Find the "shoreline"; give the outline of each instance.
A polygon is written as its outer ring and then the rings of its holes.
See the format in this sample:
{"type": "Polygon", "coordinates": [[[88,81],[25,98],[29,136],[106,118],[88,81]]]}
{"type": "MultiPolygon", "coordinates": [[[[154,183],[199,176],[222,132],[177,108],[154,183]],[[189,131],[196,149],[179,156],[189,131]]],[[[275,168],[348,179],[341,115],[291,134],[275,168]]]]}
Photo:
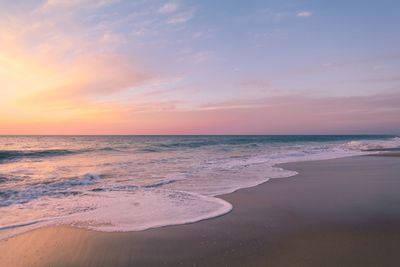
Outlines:
{"type": "MultiPolygon", "coordinates": [[[[285,242],[294,237],[305,235],[309,239],[319,229],[329,236],[340,230],[354,230],[355,223],[370,223],[367,211],[347,207],[346,199],[352,196],[351,188],[340,200],[334,193],[334,185],[338,183],[334,178],[324,180],[320,186],[329,190],[325,192],[315,192],[310,180],[316,180],[308,177],[316,174],[313,170],[329,176],[341,175],[342,170],[337,170],[338,166],[344,167],[355,174],[359,172],[370,175],[371,171],[359,170],[362,165],[368,169],[374,164],[380,167],[387,165],[393,169],[389,176],[396,175],[400,169],[396,164],[399,159],[391,154],[391,158],[373,155],[317,161],[310,161],[279,164],[275,167],[298,171],[295,176],[270,180],[254,187],[240,189],[232,193],[216,196],[233,204],[233,211],[223,215],[193,223],[160,227],[137,232],[102,232],[74,228],[69,226],[48,227],[37,229],[0,241],[0,266],[84,266],[91,264],[95,266],[129,266],[133,264],[152,266],[171,266],[191,264],[214,266],[222,265],[237,266],[246,262],[250,266],[259,266],[263,262],[270,262],[271,266],[290,266],[278,264],[274,265],[274,260],[285,242]],[[25,265],[17,260],[23,258],[28,259],[25,265]],[[105,255],[101,255],[101,247],[107,248],[105,255]],[[268,252],[260,253],[260,248],[268,248],[268,252]],[[218,257],[225,254],[228,256],[222,260],[218,257]],[[22,252],[19,246],[26,247],[26,251],[22,252]],[[326,183],[332,183],[332,187],[326,188],[326,183]],[[294,211],[288,212],[288,207],[295,208],[294,211]],[[278,194],[286,191],[287,196],[278,194]],[[160,254],[153,260],[154,253],[160,254]],[[184,253],[174,254],[183,249],[184,253]],[[314,203],[320,198],[322,203],[314,203]],[[29,244],[36,249],[30,248],[25,244],[29,244]],[[323,205],[328,195],[328,201],[323,205]],[[291,221],[297,222],[294,226],[291,221]]],[[[395,219],[389,220],[385,224],[400,224],[400,214],[396,214],[395,219]]],[[[363,198],[365,208],[374,203],[364,198],[369,196],[360,194],[360,202],[363,198]]],[[[381,169],[377,171],[388,175],[388,170],[381,169]]]]}
{"type": "MultiPolygon", "coordinates": [[[[296,161],[292,161],[284,163],[278,163],[271,166],[273,168],[279,168],[285,171],[295,172],[295,174],[286,176],[284,177],[270,178],[260,183],[244,187],[241,187],[225,193],[213,196],[211,196],[215,198],[219,201],[225,202],[230,206],[229,210],[220,214],[208,217],[182,223],[175,223],[157,226],[150,226],[150,227],[138,230],[105,231],[81,227],[74,225],[59,223],[51,223],[52,219],[48,219],[46,218],[35,221],[29,221],[22,223],[7,225],[1,228],[0,227],[0,231],[4,229],[10,229],[9,231],[15,230],[15,233],[6,234],[3,236],[0,235],[0,242],[16,237],[23,234],[43,228],[58,227],[68,227],[86,230],[87,231],[113,233],[125,233],[146,231],[154,229],[162,228],[166,227],[183,225],[197,223],[206,220],[208,220],[220,217],[230,213],[234,207],[231,203],[225,200],[224,197],[228,195],[233,194],[241,190],[259,186],[268,182],[274,179],[281,179],[292,178],[300,174],[296,171],[283,168],[282,166],[286,164],[328,160],[337,159],[365,156],[378,155],[376,154],[368,154],[366,155],[349,155],[336,158],[320,159],[312,159],[296,161]],[[20,224],[23,227],[33,225],[33,228],[29,229],[20,229],[20,224]],[[46,221],[50,221],[50,224],[38,225],[36,227],[36,223],[46,223],[46,221]]],[[[388,155],[395,154],[392,152],[387,152],[388,155]]],[[[387,154],[381,154],[384,156],[387,154]]]]}
{"type": "MultiPolygon", "coordinates": [[[[279,166],[290,163],[295,163],[315,161],[319,161],[343,158],[357,157],[363,155],[348,155],[344,156],[325,159],[303,159],[299,161],[291,161],[283,163],[278,163],[271,166],[273,168],[278,168],[284,170],[282,171],[294,172],[294,174],[282,177],[270,178],[266,178],[266,180],[259,183],[243,187],[237,188],[222,194],[210,196],[217,199],[217,201],[225,202],[226,206],[226,211],[217,215],[213,215],[208,217],[198,219],[190,220],[186,222],[180,223],[174,223],[162,225],[150,226],[146,228],[135,230],[120,230],[112,231],[91,229],[91,228],[77,226],[66,223],[53,223],[54,219],[50,218],[45,218],[37,220],[8,225],[0,227],[0,231],[5,230],[11,232],[0,235],[0,242],[35,230],[43,228],[56,227],[69,227],[81,229],[89,231],[100,232],[104,232],[111,233],[120,232],[124,233],[146,231],[148,230],[173,226],[197,223],[202,221],[220,217],[225,215],[231,212],[233,208],[232,204],[224,199],[223,196],[229,195],[241,190],[258,186],[268,182],[273,179],[291,178],[297,176],[298,172],[292,170],[288,170],[279,166]],[[28,229],[24,229],[19,227],[32,226],[32,227],[28,229]]],[[[193,195],[197,193],[186,192],[193,195]]],[[[374,154],[368,154],[364,156],[373,155],[374,154]]]]}

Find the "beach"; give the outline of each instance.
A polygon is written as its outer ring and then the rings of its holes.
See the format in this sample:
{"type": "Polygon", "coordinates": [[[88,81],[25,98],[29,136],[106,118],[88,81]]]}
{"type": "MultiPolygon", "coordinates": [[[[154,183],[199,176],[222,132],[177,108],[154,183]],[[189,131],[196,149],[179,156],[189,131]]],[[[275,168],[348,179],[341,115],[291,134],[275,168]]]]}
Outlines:
{"type": "Polygon", "coordinates": [[[400,179],[400,156],[362,156],[320,161],[314,161],[284,164],[279,167],[300,172],[295,177],[274,179],[255,187],[243,189],[220,197],[233,205],[233,210],[225,215],[196,223],[158,228],[137,232],[117,232],[111,233],[91,231],[64,226],[37,229],[0,242],[0,266],[53,266],[57,267],[66,266],[398,266],[400,259],[397,248],[400,241],[400,179]]]}
{"type": "Polygon", "coordinates": [[[400,36],[400,1],[297,1],[81,0],[2,0],[0,4],[0,155],[0,267],[225,267],[361,267],[400,266],[400,36]]]}

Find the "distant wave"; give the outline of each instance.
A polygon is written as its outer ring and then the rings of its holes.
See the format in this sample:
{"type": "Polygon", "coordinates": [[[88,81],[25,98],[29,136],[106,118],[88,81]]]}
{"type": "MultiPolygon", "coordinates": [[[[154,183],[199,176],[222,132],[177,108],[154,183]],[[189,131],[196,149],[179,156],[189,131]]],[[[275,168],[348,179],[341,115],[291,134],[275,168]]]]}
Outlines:
{"type": "Polygon", "coordinates": [[[113,148],[109,147],[104,147],[106,148],[94,149],[82,149],[76,150],[60,149],[38,150],[0,150],[0,163],[4,161],[11,160],[15,160],[25,158],[41,158],[59,156],[63,156],[67,155],[83,153],[95,151],[110,151],[114,150],[113,148]]]}
{"type": "Polygon", "coordinates": [[[400,137],[393,137],[395,138],[391,138],[382,140],[361,140],[351,141],[346,144],[345,143],[345,147],[349,149],[362,151],[369,152],[374,152],[395,151],[399,151],[400,149],[400,137]]]}
{"type": "Polygon", "coordinates": [[[53,149],[51,150],[1,150],[0,153],[0,161],[11,159],[26,158],[36,158],[54,156],[58,156],[62,155],[73,154],[77,152],[72,150],[53,149]]]}
{"type": "Polygon", "coordinates": [[[339,135],[322,135],[318,136],[312,135],[271,135],[265,136],[261,135],[259,136],[187,136],[181,137],[179,141],[166,143],[152,144],[140,149],[140,152],[158,152],[170,150],[189,149],[219,145],[245,145],[255,147],[260,144],[301,142],[321,142],[344,141],[360,140],[361,139],[365,140],[388,139],[397,137],[392,135],[345,135],[347,136],[339,135]]]}

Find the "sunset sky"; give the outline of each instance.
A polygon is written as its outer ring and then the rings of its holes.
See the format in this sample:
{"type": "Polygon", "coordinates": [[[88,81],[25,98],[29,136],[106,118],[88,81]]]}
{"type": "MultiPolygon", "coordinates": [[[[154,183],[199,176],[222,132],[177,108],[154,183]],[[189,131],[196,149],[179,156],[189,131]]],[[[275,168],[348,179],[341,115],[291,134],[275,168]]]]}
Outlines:
{"type": "Polygon", "coordinates": [[[400,1],[384,1],[341,0],[335,1],[291,0],[267,1],[227,1],[75,0],[0,0],[0,134],[261,134],[400,133],[400,1]]]}

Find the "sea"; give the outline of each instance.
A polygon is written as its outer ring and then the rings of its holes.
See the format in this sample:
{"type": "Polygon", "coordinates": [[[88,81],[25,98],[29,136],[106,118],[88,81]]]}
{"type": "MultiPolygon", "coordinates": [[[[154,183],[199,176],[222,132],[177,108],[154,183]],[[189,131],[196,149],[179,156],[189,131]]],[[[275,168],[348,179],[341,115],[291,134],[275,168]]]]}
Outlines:
{"type": "Polygon", "coordinates": [[[99,231],[137,231],[170,225],[190,223],[226,214],[233,209],[232,205],[218,196],[233,192],[239,189],[256,186],[269,180],[294,176],[296,172],[276,166],[281,163],[301,161],[330,159],[374,153],[379,153],[383,149],[394,150],[400,148],[400,137],[387,135],[309,135],[203,136],[191,136],[0,136],[0,239],[4,239],[33,229],[46,226],[67,225],[99,231]]]}

